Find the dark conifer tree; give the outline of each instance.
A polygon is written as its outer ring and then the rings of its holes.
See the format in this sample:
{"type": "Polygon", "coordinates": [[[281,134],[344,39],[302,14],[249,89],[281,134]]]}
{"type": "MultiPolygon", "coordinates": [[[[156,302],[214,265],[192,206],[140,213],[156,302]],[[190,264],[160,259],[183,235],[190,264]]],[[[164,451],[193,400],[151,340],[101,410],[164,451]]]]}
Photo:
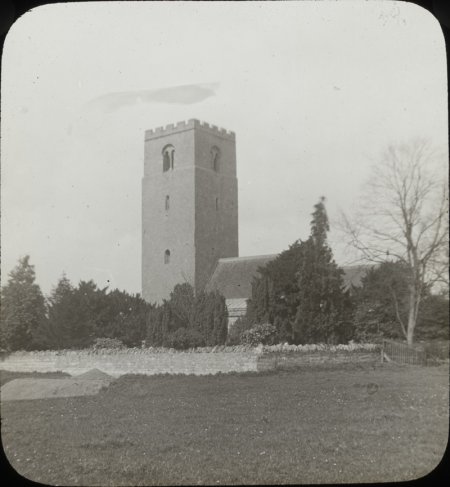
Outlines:
{"type": "Polygon", "coordinates": [[[297,272],[302,262],[304,242],[296,241],[286,250],[280,253],[275,259],[259,269],[259,276],[253,279],[251,300],[249,298],[245,321],[251,324],[272,323],[276,326],[280,341],[292,341],[292,327],[295,320],[299,296],[297,272]]]}
{"type": "Polygon", "coordinates": [[[195,302],[194,291],[193,287],[188,283],[176,284],[170,295],[170,299],[169,300],[171,312],[171,322],[170,329],[173,331],[181,327],[190,329],[192,320],[195,302]]]}
{"type": "Polygon", "coordinates": [[[93,281],[80,281],[78,287],[73,287],[65,276],[62,276],[49,299],[49,337],[54,337],[57,348],[84,348],[91,345],[98,336],[106,336],[102,333],[97,333],[103,328],[99,327],[103,314],[107,313],[108,304],[106,297],[106,288],[100,290],[93,281]]]}
{"type": "Polygon", "coordinates": [[[298,289],[298,304],[293,332],[293,340],[298,343],[305,343],[339,341],[344,341],[349,338],[341,336],[349,334],[346,328],[349,310],[349,298],[343,290],[343,271],[338,267],[333,258],[332,252],[327,242],[327,233],[329,229],[329,224],[325,206],[325,198],[322,197],[314,207],[313,218],[311,222],[311,235],[301,248],[303,253],[297,275],[298,289]]]}
{"type": "Polygon", "coordinates": [[[149,311],[147,321],[146,343],[151,346],[165,346],[177,348],[189,348],[197,346],[212,346],[225,344],[227,336],[228,315],[224,296],[217,292],[202,292],[194,296],[194,290],[189,284],[184,283],[175,286],[169,300],[165,300],[162,305],[157,306],[149,311]]]}
{"type": "Polygon", "coordinates": [[[38,347],[36,340],[36,335],[39,328],[45,323],[46,317],[45,300],[38,284],[35,283],[35,273],[34,266],[29,263],[29,256],[25,256],[11,272],[7,284],[1,288],[1,316],[0,320],[1,324],[1,346],[11,350],[29,350],[38,347]]]}
{"type": "Polygon", "coordinates": [[[73,296],[75,291],[74,288],[64,273],[56,285],[53,289],[48,299],[48,320],[45,326],[40,328],[39,339],[42,348],[55,349],[61,349],[70,346],[70,329],[73,325],[73,319],[78,313],[74,307],[73,296]]]}
{"type": "Polygon", "coordinates": [[[213,302],[213,337],[214,345],[221,345],[225,344],[227,338],[228,322],[228,313],[226,305],[225,298],[218,292],[210,293],[210,298],[213,302]]]}

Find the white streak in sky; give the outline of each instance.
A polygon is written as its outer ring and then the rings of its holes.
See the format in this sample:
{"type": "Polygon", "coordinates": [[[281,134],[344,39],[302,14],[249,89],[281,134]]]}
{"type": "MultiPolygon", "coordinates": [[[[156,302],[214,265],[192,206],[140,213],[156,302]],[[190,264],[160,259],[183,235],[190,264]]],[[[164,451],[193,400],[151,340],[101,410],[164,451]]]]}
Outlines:
{"type": "Polygon", "coordinates": [[[201,102],[210,97],[215,96],[219,83],[196,84],[176,86],[167,88],[110,93],[91,99],[87,104],[88,108],[108,113],[116,111],[123,107],[138,104],[157,103],[180,104],[193,104],[201,102]]]}

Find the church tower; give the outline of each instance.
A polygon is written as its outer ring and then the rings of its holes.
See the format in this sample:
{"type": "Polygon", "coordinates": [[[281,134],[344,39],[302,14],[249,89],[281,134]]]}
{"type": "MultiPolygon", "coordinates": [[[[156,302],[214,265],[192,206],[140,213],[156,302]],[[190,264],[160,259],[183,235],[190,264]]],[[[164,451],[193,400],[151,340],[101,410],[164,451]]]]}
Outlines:
{"type": "Polygon", "coordinates": [[[144,176],[142,182],[142,295],[147,301],[161,303],[163,299],[168,298],[175,284],[189,282],[197,292],[203,290],[214,270],[219,258],[238,257],[238,207],[235,133],[193,119],[178,124],[145,131],[144,176]]]}

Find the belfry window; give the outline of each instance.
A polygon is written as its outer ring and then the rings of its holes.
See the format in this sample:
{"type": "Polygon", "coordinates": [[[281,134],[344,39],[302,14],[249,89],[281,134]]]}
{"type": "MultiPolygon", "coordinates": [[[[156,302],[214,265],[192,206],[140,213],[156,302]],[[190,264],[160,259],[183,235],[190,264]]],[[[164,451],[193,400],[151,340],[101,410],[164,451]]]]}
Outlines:
{"type": "Polygon", "coordinates": [[[170,199],[169,195],[166,195],[165,200],[165,210],[168,211],[170,207],[170,199]]]}
{"type": "Polygon", "coordinates": [[[219,172],[219,168],[220,152],[219,148],[217,146],[213,146],[211,149],[211,167],[214,171],[219,172]]]}
{"type": "Polygon", "coordinates": [[[167,249],[165,252],[164,257],[164,262],[165,264],[169,264],[170,262],[170,250],[167,249]]]}
{"type": "Polygon", "coordinates": [[[163,149],[162,153],[163,159],[163,172],[165,172],[169,170],[170,169],[174,170],[174,156],[175,150],[173,146],[171,145],[166,145],[163,149]]]}

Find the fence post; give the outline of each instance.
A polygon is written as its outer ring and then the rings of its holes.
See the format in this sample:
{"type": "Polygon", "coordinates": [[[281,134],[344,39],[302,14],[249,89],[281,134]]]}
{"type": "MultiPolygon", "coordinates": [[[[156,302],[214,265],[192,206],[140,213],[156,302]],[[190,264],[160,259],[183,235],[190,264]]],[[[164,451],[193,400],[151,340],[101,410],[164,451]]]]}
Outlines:
{"type": "Polygon", "coordinates": [[[382,340],[381,349],[381,363],[383,363],[384,359],[384,340],[382,340]]]}

